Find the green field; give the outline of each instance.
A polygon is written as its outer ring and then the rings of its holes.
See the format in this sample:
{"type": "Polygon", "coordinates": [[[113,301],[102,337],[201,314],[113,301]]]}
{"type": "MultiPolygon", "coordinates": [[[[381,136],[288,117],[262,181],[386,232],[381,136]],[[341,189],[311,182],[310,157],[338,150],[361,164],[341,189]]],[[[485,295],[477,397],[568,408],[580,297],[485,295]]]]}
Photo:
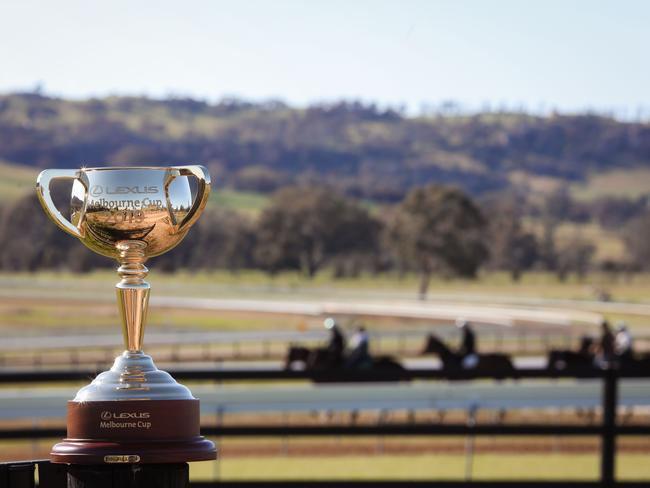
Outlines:
{"type": "MultiPolygon", "coordinates": [[[[506,452],[492,453],[476,453],[469,463],[464,453],[444,453],[434,452],[394,454],[371,453],[365,454],[279,455],[257,454],[231,456],[223,454],[218,461],[190,463],[190,477],[192,481],[227,480],[423,480],[431,479],[448,480],[463,480],[469,465],[472,480],[584,480],[596,480],[599,476],[599,453],[595,450],[591,452],[576,453],[565,451],[545,453],[506,452]]],[[[618,480],[650,480],[650,465],[647,452],[642,450],[637,452],[620,452],[616,458],[616,475],[618,480]]],[[[54,439],[44,439],[31,443],[21,441],[0,443],[2,449],[1,460],[45,458],[54,439]],[[13,451],[19,458],[6,457],[13,451]]],[[[348,445],[346,440],[341,443],[342,448],[348,445]]]]}
{"type": "MultiPolygon", "coordinates": [[[[323,298],[331,294],[343,296],[353,294],[371,299],[383,300],[385,294],[395,294],[397,298],[416,299],[419,280],[417,274],[411,273],[400,276],[390,273],[377,274],[365,273],[353,278],[336,278],[330,270],[324,270],[312,279],[295,272],[285,272],[271,276],[261,271],[249,270],[233,273],[223,270],[211,272],[202,271],[194,273],[183,271],[171,274],[157,271],[155,259],[148,263],[151,271],[147,279],[153,286],[152,294],[206,297],[266,297],[283,296],[289,299],[313,296],[323,298]]],[[[612,300],[641,303],[650,301],[650,273],[614,276],[604,273],[590,273],[583,281],[572,276],[565,281],[559,281],[555,275],[547,272],[535,272],[525,273],[519,282],[513,282],[507,272],[483,272],[475,279],[449,279],[434,277],[431,282],[430,291],[431,299],[443,295],[471,301],[475,297],[494,297],[498,303],[520,298],[543,299],[597,300],[597,290],[606,289],[610,294],[612,300]]],[[[36,273],[0,273],[0,292],[19,294],[36,290],[44,296],[95,296],[111,292],[118,275],[114,271],[107,269],[84,274],[48,271],[36,273]]]]}
{"type": "MultiPolygon", "coordinates": [[[[573,183],[568,186],[571,197],[579,201],[589,202],[598,198],[607,197],[635,198],[650,194],[650,168],[636,168],[618,169],[599,173],[595,173],[589,176],[586,181],[573,183]]],[[[556,177],[531,174],[520,169],[509,173],[508,178],[511,183],[527,189],[530,202],[541,204],[552,193],[559,190],[567,185],[567,180],[556,177]]]]}
{"type": "Polygon", "coordinates": [[[12,202],[21,196],[32,190],[34,187],[38,171],[27,166],[11,164],[7,162],[0,160],[0,204],[12,202]]]}
{"type": "MultiPolygon", "coordinates": [[[[599,476],[599,454],[595,451],[587,453],[557,452],[553,453],[477,453],[469,463],[464,454],[430,452],[426,453],[383,454],[297,455],[259,455],[221,456],[218,461],[190,463],[190,477],[192,481],[231,480],[423,480],[431,479],[448,480],[464,480],[469,464],[472,480],[584,480],[596,480],[599,476]]],[[[650,480],[650,465],[647,452],[620,452],[616,459],[616,476],[619,481],[650,480]]],[[[1,446],[0,460],[45,458],[54,439],[44,439],[31,443],[24,441],[2,441],[1,446]],[[19,457],[11,458],[12,452],[19,457]]],[[[346,440],[341,446],[348,445],[346,440]]]]}
{"type": "Polygon", "coordinates": [[[215,207],[224,208],[240,211],[253,216],[257,216],[262,209],[266,206],[269,200],[269,196],[257,193],[215,188],[211,193],[209,204],[215,207]]]}
{"type": "MultiPolygon", "coordinates": [[[[218,477],[225,480],[258,480],[353,479],[364,480],[391,479],[395,480],[464,479],[465,467],[465,457],[461,455],[445,455],[437,454],[415,455],[403,455],[279,457],[262,457],[226,458],[216,463],[196,463],[191,465],[191,476],[193,480],[206,480],[218,477]]],[[[473,463],[473,479],[526,479],[551,480],[556,479],[579,480],[592,480],[597,478],[599,463],[597,454],[535,454],[517,455],[513,454],[477,455],[473,463]]],[[[650,478],[650,465],[647,454],[623,454],[618,457],[618,479],[634,480],[650,478]]]]}
{"type": "Polygon", "coordinates": [[[621,169],[592,175],[585,184],[574,184],[571,188],[571,195],[575,198],[580,200],[589,201],[599,197],[608,196],[617,197],[634,198],[645,195],[650,194],[650,169],[642,168],[635,169],[621,169]]]}

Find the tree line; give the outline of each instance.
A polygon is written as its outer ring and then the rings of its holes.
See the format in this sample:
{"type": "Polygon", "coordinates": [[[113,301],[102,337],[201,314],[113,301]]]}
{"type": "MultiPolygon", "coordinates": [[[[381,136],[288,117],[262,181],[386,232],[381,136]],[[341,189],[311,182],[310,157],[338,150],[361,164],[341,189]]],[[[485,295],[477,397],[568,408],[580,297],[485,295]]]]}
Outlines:
{"type": "MultiPolygon", "coordinates": [[[[594,244],[578,238],[559,246],[554,234],[559,223],[550,204],[544,212],[542,232],[531,232],[524,223],[522,202],[509,195],[477,202],[458,188],[440,185],[427,185],[412,189],[400,203],[390,206],[373,206],[346,196],[329,186],[293,186],[278,190],[256,219],[235,211],[209,207],[182,243],[172,251],[153,259],[156,269],[171,272],[179,269],[200,270],[224,269],[234,272],[246,269],[260,269],[271,275],[284,271],[296,271],[310,278],[327,268],[337,277],[353,277],[363,273],[418,273],[420,277],[420,294],[425,295],[431,276],[474,278],[480,270],[505,270],[517,281],[526,270],[543,269],[555,272],[561,280],[573,273],[581,277],[594,267],[594,244]]],[[[35,195],[30,194],[0,209],[0,269],[6,271],[35,271],[43,269],[67,269],[80,272],[113,265],[108,259],[97,255],[61,231],[47,219],[35,195]]],[[[646,229],[650,229],[650,213],[630,219],[623,231],[630,258],[623,262],[603,264],[615,270],[643,270],[650,261],[650,247],[646,229]]]]}
{"type": "Polygon", "coordinates": [[[24,92],[0,96],[0,159],[39,168],[95,166],[110,163],[139,164],[160,161],[202,161],[222,184],[241,190],[269,193],[285,186],[329,183],[347,196],[387,202],[400,202],[411,187],[434,182],[457,185],[474,196],[521,186],[511,176],[516,172],[572,183],[586,181],[591,174],[617,169],[647,167],[650,163],[650,124],[623,122],[594,114],[537,116],[520,113],[492,113],[465,115],[443,112],[413,118],[393,109],[383,109],[372,104],[346,101],[312,105],[301,110],[277,101],[254,103],[228,98],[215,103],[189,99],[158,100],[142,97],[112,97],[73,101],[24,92]]]}

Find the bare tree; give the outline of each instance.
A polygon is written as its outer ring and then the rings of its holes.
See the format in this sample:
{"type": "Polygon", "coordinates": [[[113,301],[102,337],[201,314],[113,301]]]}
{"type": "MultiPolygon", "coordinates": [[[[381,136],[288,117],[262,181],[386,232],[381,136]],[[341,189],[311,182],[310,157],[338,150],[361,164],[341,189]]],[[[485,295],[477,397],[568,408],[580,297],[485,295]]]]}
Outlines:
{"type": "Polygon", "coordinates": [[[630,221],[623,229],[623,238],[629,256],[629,260],[633,267],[640,270],[647,270],[650,266],[650,213],[645,214],[630,221]]]}
{"type": "Polygon", "coordinates": [[[558,277],[561,281],[565,281],[571,272],[575,273],[579,280],[584,279],[591,265],[596,249],[592,243],[588,242],[578,235],[573,238],[564,244],[558,249],[557,260],[557,267],[556,272],[558,277]]]}
{"type": "Polygon", "coordinates": [[[521,203],[512,198],[504,198],[490,203],[487,207],[487,212],[491,217],[489,221],[489,233],[490,267],[494,269],[507,270],[510,274],[513,281],[518,281],[524,271],[533,267],[539,257],[539,246],[535,235],[524,230],[521,215],[521,203]]]}
{"type": "Polygon", "coordinates": [[[413,189],[400,205],[388,228],[389,238],[393,249],[400,259],[411,264],[420,274],[419,297],[425,299],[432,274],[438,272],[448,276],[455,275],[466,277],[474,277],[478,269],[488,256],[484,233],[486,222],[480,211],[471,199],[458,189],[436,185],[413,189]]]}
{"type": "Polygon", "coordinates": [[[307,276],[312,277],[335,256],[341,256],[358,252],[370,254],[377,250],[380,224],[364,207],[330,189],[322,187],[291,187],[279,191],[260,217],[257,229],[257,245],[255,253],[258,263],[271,274],[282,269],[299,269],[307,276]]]}

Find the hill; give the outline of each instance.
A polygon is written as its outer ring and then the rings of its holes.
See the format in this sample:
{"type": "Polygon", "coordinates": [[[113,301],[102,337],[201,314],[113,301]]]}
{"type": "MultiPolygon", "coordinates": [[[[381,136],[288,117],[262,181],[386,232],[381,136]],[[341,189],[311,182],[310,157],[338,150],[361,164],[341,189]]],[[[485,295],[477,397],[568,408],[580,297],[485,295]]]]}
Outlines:
{"type": "Polygon", "coordinates": [[[13,164],[0,160],[0,204],[10,202],[32,190],[34,186],[38,172],[33,168],[22,165],[13,164]]]}
{"type": "MultiPolygon", "coordinates": [[[[36,168],[122,163],[204,162],[223,185],[249,193],[244,199],[253,209],[261,203],[254,194],[267,193],[290,183],[315,182],[332,184],[349,195],[371,200],[398,201],[411,186],[433,181],[458,185],[475,195],[511,189],[545,193],[549,188],[565,185],[585,194],[608,184],[599,175],[633,170],[642,172],[650,168],[650,124],[628,123],[593,115],[539,117],[525,114],[491,113],[471,115],[438,114],[428,117],[409,117],[395,111],[357,103],[341,103],[296,109],[279,102],[253,103],[228,99],[215,104],[189,99],[155,99],[131,97],[114,97],[76,101],[47,97],[36,94],[11,94],[0,96],[0,158],[36,168]]],[[[650,182],[646,179],[635,186],[634,195],[650,193],[650,182]]]]}

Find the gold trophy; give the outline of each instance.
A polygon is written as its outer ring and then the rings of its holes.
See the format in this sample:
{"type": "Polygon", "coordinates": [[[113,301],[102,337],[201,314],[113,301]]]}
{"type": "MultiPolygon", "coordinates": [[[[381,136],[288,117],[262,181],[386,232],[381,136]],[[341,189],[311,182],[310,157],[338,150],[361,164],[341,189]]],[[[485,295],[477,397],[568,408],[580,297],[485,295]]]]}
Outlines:
{"type": "Polygon", "coordinates": [[[143,353],[142,346],[148,305],[150,286],[144,279],[149,272],[144,264],[147,258],[159,255],[175,247],[184,237],[205,208],[210,190],[210,176],[204,167],[196,165],[172,167],[109,167],[72,170],[50,169],[39,174],[36,186],[38,197],[48,216],[63,230],[76,237],[91,250],[117,260],[119,264],[117,271],[121,279],[116,285],[117,300],[122,322],[125,352],[117,357],[111,369],[100,374],[68,403],[67,438],[53,447],[50,458],[53,462],[79,464],[125,463],[175,463],[216,459],[215,445],[200,435],[200,415],[199,402],[186,387],[179,384],[167,373],[156,368],[150,356],[143,353]],[[54,205],[50,192],[50,183],[57,179],[74,180],[71,199],[71,219],[67,220],[54,205]],[[192,202],[189,177],[197,180],[196,196],[192,202]]]}

